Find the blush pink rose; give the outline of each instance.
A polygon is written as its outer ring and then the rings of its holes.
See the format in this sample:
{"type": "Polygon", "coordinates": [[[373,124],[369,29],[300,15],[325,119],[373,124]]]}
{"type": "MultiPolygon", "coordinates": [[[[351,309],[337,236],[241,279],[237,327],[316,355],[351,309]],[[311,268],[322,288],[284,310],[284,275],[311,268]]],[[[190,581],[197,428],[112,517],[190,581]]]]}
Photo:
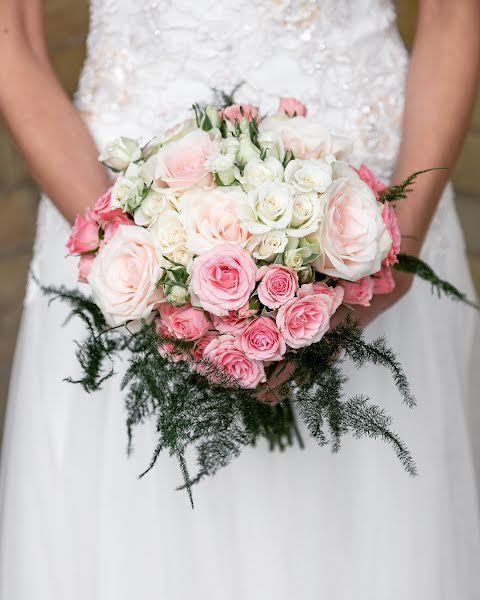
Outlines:
{"type": "Polygon", "coordinates": [[[92,211],[91,215],[93,219],[99,222],[109,221],[124,214],[121,208],[111,208],[111,196],[112,188],[111,188],[97,200],[95,205],[92,211]]]}
{"type": "Polygon", "coordinates": [[[226,374],[234,379],[236,383],[242,387],[252,389],[257,387],[259,383],[266,381],[265,371],[261,361],[249,359],[242,350],[237,347],[234,335],[222,335],[211,341],[205,349],[203,358],[208,360],[225,372],[226,374]]]}
{"type": "Polygon", "coordinates": [[[288,97],[282,97],[279,102],[278,113],[284,113],[291,117],[299,116],[303,117],[307,117],[307,107],[297,99],[288,97]]]}
{"type": "Polygon", "coordinates": [[[88,211],[85,216],[77,215],[69,237],[66,244],[70,254],[76,254],[94,251],[94,250],[98,249],[100,241],[99,236],[99,227],[97,222],[92,219],[90,214],[88,211]]]}
{"type": "Polygon", "coordinates": [[[370,187],[375,194],[378,199],[381,192],[386,191],[387,187],[382,181],[375,176],[375,175],[366,165],[362,164],[359,169],[354,169],[362,180],[370,187]]]}
{"type": "Polygon", "coordinates": [[[194,260],[192,268],[191,291],[203,308],[214,315],[221,316],[227,316],[229,312],[239,310],[247,303],[256,283],[257,268],[252,258],[244,249],[239,246],[222,245],[217,246],[194,260]]]}
{"type": "Polygon", "coordinates": [[[155,176],[156,184],[162,187],[167,187],[178,192],[184,191],[195,186],[210,186],[213,181],[213,177],[206,167],[206,161],[216,149],[217,145],[206,132],[197,129],[188,133],[182,138],[172,142],[161,148],[156,157],[155,176]]]}
{"type": "Polygon", "coordinates": [[[191,352],[192,355],[195,360],[199,361],[203,358],[204,354],[206,348],[212,340],[217,338],[220,334],[216,331],[209,330],[208,332],[195,342],[195,344],[191,352]]]}
{"type": "Polygon", "coordinates": [[[247,357],[254,360],[271,361],[281,360],[286,351],[286,345],[284,337],[280,332],[274,320],[267,316],[263,316],[252,320],[240,336],[236,338],[238,347],[244,352],[247,357]]]}
{"type": "Polygon", "coordinates": [[[258,122],[259,116],[259,109],[251,104],[234,104],[229,106],[223,110],[223,117],[232,123],[239,122],[243,119],[250,121],[254,120],[258,122]]]}
{"type": "Polygon", "coordinates": [[[373,289],[373,295],[382,294],[387,294],[391,293],[394,289],[396,284],[395,283],[391,269],[387,264],[383,264],[381,270],[377,273],[372,276],[374,284],[373,289]]]}
{"type": "Polygon", "coordinates": [[[258,297],[261,303],[267,307],[273,309],[279,308],[283,304],[294,297],[299,285],[297,273],[292,268],[280,265],[270,265],[259,270],[257,277],[262,277],[258,289],[258,297]]]}
{"type": "Polygon", "coordinates": [[[203,310],[187,305],[179,310],[174,312],[169,318],[169,327],[176,338],[188,341],[195,341],[202,337],[209,330],[210,322],[206,314],[203,310]]]}
{"type": "Polygon", "coordinates": [[[325,301],[330,303],[330,317],[334,314],[343,301],[344,295],[344,288],[340,286],[330,286],[323,282],[315,282],[310,284],[305,284],[301,286],[297,293],[299,298],[309,295],[316,294],[322,294],[326,297],[325,301]]]}
{"type": "Polygon", "coordinates": [[[332,304],[331,299],[327,294],[314,294],[298,298],[294,298],[279,308],[276,319],[277,325],[280,331],[283,335],[287,344],[292,348],[296,349],[319,342],[328,330],[330,325],[330,313],[332,304]]]}
{"type": "Polygon", "coordinates": [[[93,262],[95,258],[95,254],[82,254],[80,258],[78,266],[78,281],[83,283],[87,283],[87,279],[93,262]]]}
{"type": "Polygon", "coordinates": [[[382,217],[388,231],[392,240],[392,244],[389,252],[385,260],[387,265],[393,265],[398,261],[397,256],[400,250],[401,240],[401,235],[396,216],[395,209],[389,202],[385,202],[382,211],[382,217]]]}
{"type": "Polygon", "coordinates": [[[161,265],[162,257],[155,239],[149,231],[141,227],[121,225],[111,240],[98,253],[92,264],[88,278],[88,282],[91,286],[94,300],[104,315],[108,324],[112,326],[118,326],[132,320],[148,318],[164,296],[157,285],[163,273],[161,265]]]}
{"type": "Polygon", "coordinates": [[[373,278],[369,276],[366,276],[354,282],[339,280],[339,284],[344,290],[344,295],[343,302],[347,304],[353,305],[370,306],[370,302],[373,296],[374,282],[373,278]]]}
{"type": "Polygon", "coordinates": [[[183,222],[187,235],[187,247],[190,252],[196,255],[200,255],[217,245],[230,244],[245,246],[252,237],[250,233],[241,227],[241,221],[237,213],[239,207],[247,202],[247,194],[238,186],[226,186],[210,189],[197,188],[184,193],[180,201],[180,208],[183,222]]]}

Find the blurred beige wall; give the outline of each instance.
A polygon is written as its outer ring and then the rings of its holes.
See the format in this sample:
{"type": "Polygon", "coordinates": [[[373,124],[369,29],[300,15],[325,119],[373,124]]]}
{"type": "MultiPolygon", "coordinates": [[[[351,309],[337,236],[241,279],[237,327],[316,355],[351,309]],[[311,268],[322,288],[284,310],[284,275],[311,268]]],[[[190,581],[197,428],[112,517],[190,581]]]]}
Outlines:
{"type": "MultiPolygon", "coordinates": [[[[20,317],[26,276],[30,258],[35,227],[38,193],[6,132],[0,128],[0,206],[3,215],[8,216],[0,221],[0,328],[0,422],[7,390],[9,373],[17,329],[20,317]]],[[[45,0],[45,20],[48,42],[53,64],[58,75],[69,94],[73,94],[84,55],[84,44],[88,23],[88,0],[45,0]]],[[[455,180],[458,196],[458,206],[467,238],[472,268],[480,290],[480,101],[478,101],[471,128],[468,134],[464,150],[455,173],[455,180]]],[[[415,2],[411,0],[398,0],[401,31],[408,44],[412,39],[415,15],[415,2]]]]}

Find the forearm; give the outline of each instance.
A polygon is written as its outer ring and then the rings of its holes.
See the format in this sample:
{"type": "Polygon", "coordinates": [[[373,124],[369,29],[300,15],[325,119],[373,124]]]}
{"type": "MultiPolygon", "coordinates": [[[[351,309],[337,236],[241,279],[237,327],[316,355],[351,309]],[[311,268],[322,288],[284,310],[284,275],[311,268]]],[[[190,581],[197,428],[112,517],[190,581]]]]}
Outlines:
{"type": "Polygon", "coordinates": [[[25,43],[24,34],[15,21],[2,21],[0,48],[3,63],[0,72],[0,110],[12,135],[23,155],[34,178],[68,220],[73,221],[76,213],[84,210],[86,206],[93,204],[96,198],[105,191],[109,183],[108,177],[103,167],[97,160],[98,151],[85,125],[58,82],[46,58],[25,43]]]}
{"type": "Polygon", "coordinates": [[[460,0],[456,2],[424,0],[420,6],[416,35],[407,80],[401,146],[393,178],[393,183],[398,183],[411,173],[417,170],[435,167],[445,167],[446,171],[434,171],[419,177],[412,192],[406,200],[397,203],[396,210],[403,237],[402,250],[414,254],[419,253],[443,189],[461,149],[470,118],[476,92],[480,55],[480,0],[460,0]]]}

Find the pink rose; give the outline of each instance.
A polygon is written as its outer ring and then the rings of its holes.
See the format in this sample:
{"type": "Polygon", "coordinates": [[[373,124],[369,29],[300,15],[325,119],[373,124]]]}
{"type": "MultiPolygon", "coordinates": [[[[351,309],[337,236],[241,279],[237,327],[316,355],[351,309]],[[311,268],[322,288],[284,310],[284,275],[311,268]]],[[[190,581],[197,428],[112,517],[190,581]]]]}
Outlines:
{"type": "Polygon", "coordinates": [[[199,361],[203,358],[204,354],[206,348],[213,339],[216,339],[219,335],[218,331],[213,331],[209,330],[206,334],[196,341],[194,347],[191,351],[192,355],[195,360],[199,361]]]}
{"type": "Polygon", "coordinates": [[[99,236],[99,227],[97,222],[93,220],[88,210],[85,216],[77,215],[69,237],[67,241],[66,246],[71,254],[76,254],[93,251],[98,249],[100,241],[99,236]]]}
{"type": "Polygon", "coordinates": [[[109,220],[104,223],[104,236],[100,246],[102,246],[109,242],[115,234],[117,230],[120,225],[135,225],[134,221],[126,214],[120,210],[120,214],[113,217],[109,220]]]}
{"type": "Polygon", "coordinates": [[[317,282],[309,284],[305,284],[301,286],[297,293],[299,298],[314,294],[322,294],[329,298],[324,300],[330,304],[330,317],[334,314],[343,301],[344,295],[344,288],[340,286],[330,286],[323,282],[317,282]]]}
{"type": "Polygon", "coordinates": [[[241,227],[241,221],[237,213],[238,207],[247,202],[247,194],[238,186],[228,186],[209,189],[198,188],[185,192],[180,201],[180,207],[183,221],[187,234],[187,246],[190,252],[197,255],[201,254],[217,245],[230,244],[245,246],[252,237],[250,233],[241,227]]]}
{"type": "Polygon", "coordinates": [[[249,254],[239,246],[219,245],[195,259],[192,266],[192,273],[191,286],[192,292],[204,309],[217,316],[227,316],[229,312],[241,309],[248,301],[255,286],[257,270],[255,263],[249,254]]]}
{"type": "Polygon", "coordinates": [[[163,272],[161,265],[161,254],[154,237],[149,231],[141,227],[121,225],[111,240],[98,253],[92,264],[88,278],[88,282],[91,286],[94,300],[104,315],[108,324],[112,326],[121,325],[131,320],[147,318],[158,304],[163,295],[157,285],[163,272]]]}
{"type": "Polygon", "coordinates": [[[222,335],[211,341],[205,349],[203,358],[210,361],[222,370],[229,376],[235,379],[239,386],[252,389],[257,387],[259,383],[266,381],[265,371],[262,362],[250,359],[236,346],[235,337],[232,335],[222,335]]]}
{"type": "Polygon", "coordinates": [[[371,189],[355,175],[336,179],[322,197],[322,221],[317,232],[310,235],[308,239],[318,244],[323,253],[313,263],[316,270],[329,276],[354,281],[378,271],[384,258],[388,255],[391,245],[391,238],[383,220],[381,212],[382,208],[371,189]]]}
{"type": "Polygon", "coordinates": [[[180,351],[176,349],[174,343],[166,342],[159,344],[158,349],[159,354],[163,357],[174,363],[187,360],[189,356],[184,352],[180,351]]]}
{"type": "Polygon", "coordinates": [[[388,231],[392,240],[392,244],[389,252],[385,260],[387,265],[394,265],[397,261],[397,256],[400,250],[401,240],[401,234],[399,229],[394,207],[389,202],[385,202],[382,211],[382,217],[388,231]]]}
{"type": "Polygon", "coordinates": [[[283,335],[288,345],[292,348],[296,349],[319,342],[323,336],[328,331],[330,324],[330,314],[332,303],[331,298],[326,294],[314,294],[298,298],[294,298],[279,308],[276,320],[278,328],[283,335]]]}
{"type": "Polygon", "coordinates": [[[372,299],[374,286],[374,281],[372,277],[366,276],[354,282],[339,280],[338,284],[344,288],[344,296],[343,301],[345,304],[366,306],[370,306],[370,300],[372,299]]]}
{"type": "Polygon", "coordinates": [[[377,178],[374,174],[366,165],[362,164],[358,170],[353,167],[361,179],[363,181],[370,187],[375,194],[378,199],[381,192],[382,192],[388,188],[381,180],[377,178]]]}
{"type": "Polygon", "coordinates": [[[259,270],[258,277],[262,276],[258,289],[258,295],[260,302],[269,308],[274,309],[278,308],[283,304],[294,297],[299,285],[297,273],[291,268],[280,265],[270,265],[259,270]]]}
{"type": "Polygon", "coordinates": [[[259,114],[259,109],[251,104],[234,104],[229,106],[223,110],[223,117],[232,123],[239,122],[243,119],[250,121],[254,120],[258,122],[259,114]]]}
{"type": "Polygon", "coordinates": [[[254,360],[271,361],[281,360],[286,351],[286,346],[284,337],[279,331],[274,320],[266,316],[262,316],[251,321],[251,322],[237,339],[237,345],[245,354],[249,358],[254,360]]]}
{"type": "Polygon", "coordinates": [[[80,258],[78,266],[78,281],[83,283],[87,283],[87,279],[93,262],[95,258],[95,254],[82,254],[80,258]]]}
{"type": "Polygon", "coordinates": [[[172,313],[169,319],[169,327],[175,337],[187,341],[194,341],[202,337],[209,330],[210,322],[205,312],[201,309],[195,308],[190,305],[187,305],[172,313]]]}
{"type": "Polygon", "coordinates": [[[373,289],[373,295],[382,294],[387,294],[391,293],[394,289],[396,284],[390,267],[384,263],[380,271],[372,276],[374,284],[373,289]]]}
{"type": "Polygon", "coordinates": [[[182,138],[172,142],[161,148],[156,157],[155,177],[157,185],[168,188],[179,192],[184,191],[194,186],[210,186],[213,181],[212,175],[206,167],[206,161],[216,149],[216,144],[211,139],[207,132],[198,129],[188,133],[182,138]]]}
{"type": "Polygon", "coordinates": [[[213,314],[213,324],[216,330],[222,334],[233,333],[240,333],[244,330],[250,320],[246,317],[238,316],[238,311],[231,311],[228,315],[221,317],[213,314]]]}
{"type": "Polygon", "coordinates": [[[284,113],[291,117],[299,116],[303,117],[307,117],[307,107],[297,99],[293,98],[286,97],[282,97],[279,102],[278,113],[284,113]]]}
{"type": "Polygon", "coordinates": [[[112,188],[111,188],[97,200],[95,205],[92,211],[91,215],[93,219],[99,222],[109,221],[124,214],[121,208],[111,208],[111,196],[112,188]]]}

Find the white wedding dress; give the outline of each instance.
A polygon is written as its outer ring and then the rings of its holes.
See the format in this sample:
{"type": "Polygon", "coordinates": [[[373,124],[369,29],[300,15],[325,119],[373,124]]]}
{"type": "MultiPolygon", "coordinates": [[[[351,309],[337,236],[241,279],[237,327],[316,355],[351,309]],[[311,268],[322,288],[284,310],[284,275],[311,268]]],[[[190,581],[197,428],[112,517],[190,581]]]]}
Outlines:
{"type": "MultiPolygon", "coordinates": [[[[427,283],[417,281],[410,294],[369,328],[370,337],[385,333],[401,358],[419,403],[414,411],[403,406],[389,374],[378,368],[352,369],[348,392],[364,392],[393,415],[396,430],[403,436],[417,463],[420,475],[413,479],[404,472],[390,448],[378,441],[346,439],[337,456],[309,441],[306,448],[272,454],[263,446],[245,452],[237,461],[194,490],[196,506],[192,512],[186,494],[174,490],[182,478],[174,458],[162,457],[153,471],[140,481],[137,476],[149,462],[155,441],[153,422],[136,431],[134,455],[128,459],[124,408],[119,375],[108,381],[101,392],[89,396],[62,378],[78,373],[73,340],[82,338],[82,325],[77,321],[61,328],[68,309],[58,302],[50,307],[32,279],[28,286],[9,399],[0,482],[0,599],[7,600],[474,600],[480,598],[480,543],[472,441],[469,428],[480,412],[469,401],[472,356],[478,319],[472,309],[433,295],[427,283]]],[[[240,81],[245,81],[236,98],[273,110],[279,96],[297,96],[334,131],[355,139],[354,163],[364,162],[388,180],[398,148],[407,57],[396,29],[394,9],[389,0],[239,0],[230,3],[211,0],[93,0],[87,58],[76,102],[99,145],[120,134],[147,139],[186,116],[193,101],[212,100],[212,86],[229,91],[240,81]]],[[[424,258],[444,277],[473,295],[451,189],[445,190],[424,248],[424,258]]],[[[64,258],[68,225],[47,199],[42,199],[32,271],[44,284],[76,285],[76,260],[64,258]]]]}

